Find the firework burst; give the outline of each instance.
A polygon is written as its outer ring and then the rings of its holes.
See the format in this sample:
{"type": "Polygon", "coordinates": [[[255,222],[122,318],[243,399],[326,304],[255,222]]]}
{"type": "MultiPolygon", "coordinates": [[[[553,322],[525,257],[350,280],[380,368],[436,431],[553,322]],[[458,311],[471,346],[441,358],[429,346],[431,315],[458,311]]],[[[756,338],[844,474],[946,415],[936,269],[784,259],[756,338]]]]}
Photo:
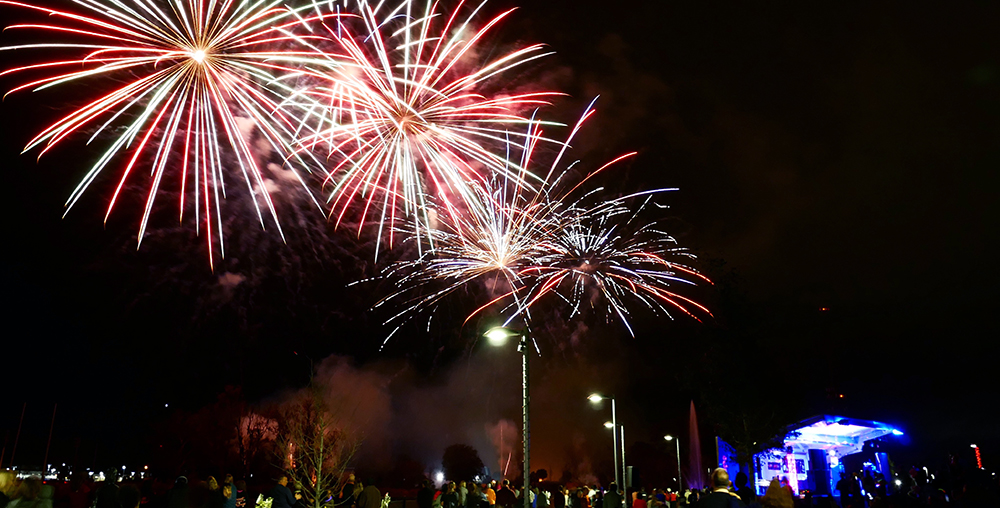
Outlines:
{"type": "Polygon", "coordinates": [[[356,32],[345,23],[324,25],[337,44],[329,53],[332,63],[315,76],[326,80],[325,84],[292,98],[285,105],[313,122],[301,128],[303,150],[323,147],[333,162],[330,183],[330,212],[338,224],[352,203],[363,202],[361,223],[377,222],[380,236],[386,230],[390,247],[396,231],[433,240],[432,230],[435,214],[461,215],[471,208],[483,208],[482,193],[476,190],[497,174],[529,189],[542,181],[512,164],[503,155],[506,145],[524,146],[525,138],[516,139],[530,121],[523,113],[546,104],[553,92],[488,94],[488,81],[508,70],[549,54],[539,44],[527,46],[488,60],[479,55],[493,48],[483,47],[491,31],[513,11],[505,11],[474,30],[471,25],[486,2],[468,10],[462,1],[451,11],[441,11],[439,3],[408,1],[393,5],[360,1],[357,6],[364,30],[356,32]],[[409,228],[398,228],[404,218],[409,228]]]}
{"type": "MultiPolygon", "coordinates": [[[[530,326],[532,306],[545,299],[565,303],[572,318],[588,307],[606,309],[608,317],[616,316],[632,334],[629,308],[635,303],[670,316],[673,309],[698,320],[697,314],[711,315],[705,307],[674,290],[673,285],[690,286],[710,281],[685,263],[694,257],[654,223],[639,220],[654,195],[675,189],[658,189],[612,199],[601,199],[602,188],[594,189],[577,198],[572,198],[590,178],[636,153],[624,154],[590,173],[570,187],[565,176],[578,163],[574,162],[561,172],[555,171],[574,136],[594,111],[589,107],[548,169],[544,183],[532,191],[516,184],[518,177],[494,179],[489,187],[478,188],[484,205],[465,215],[442,216],[430,233],[434,247],[415,260],[396,263],[383,276],[399,279],[399,289],[376,306],[393,303],[402,309],[386,322],[394,327],[386,342],[409,320],[432,311],[444,298],[479,281],[490,289],[490,298],[465,320],[489,307],[498,306],[501,314],[508,316],[505,325],[518,318],[530,326]],[[645,197],[640,207],[632,208],[628,204],[645,197]]],[[[529,131],[519,167],[526,172],[542,132],[536,128],[529,131]]]]}
{"type": "MultiPolygon", "coordinates": [[[[289,65],[326,59],[311,49],[310,23],[328,17],[312,5],[291,9],[282,7],[280,0],[236,1],[175,0],[166,4],[152,0],[73,0],[78,11],[53,9],[25,3],[3,0],[1,4],[48,16],[45,22],[10,25],[6,29],[41,32],[53,42],[7,46],[1,49],[56,50],[63,58],[5,70],[2,74],[32,75],[30,79],[8,93],[74,84],[79,89],[93,85],[102,94],[48,126],[28,143],[25,151],[38,148],[42,155],[71,136],[88,133],[90,142],[106,131],[116,137],[66,200],[67,213],[107,166],[121,155],[128,158],[105,215],[106,221],[134,169],[149,167],[148,195],[138,234],[140,243],[164,178],[179,178],[179,218],[183,220],[185,195],[193,194],[196,226],[205,228],[211,264],[215,233],[221,235],[221,201],[225,196],[227,178],[241,179],[254,198],[256,214],[263,228],[265,209],[281,234],[281,228],[250,138],[254,131],[274,148],[291,153],[291,129],[300,122],[280,112],[277,105],[291,93],[276,77],[295,70],[289,65]]],[[[217,245],[224,256],[224,246],[220,235],[217,245]]]]}

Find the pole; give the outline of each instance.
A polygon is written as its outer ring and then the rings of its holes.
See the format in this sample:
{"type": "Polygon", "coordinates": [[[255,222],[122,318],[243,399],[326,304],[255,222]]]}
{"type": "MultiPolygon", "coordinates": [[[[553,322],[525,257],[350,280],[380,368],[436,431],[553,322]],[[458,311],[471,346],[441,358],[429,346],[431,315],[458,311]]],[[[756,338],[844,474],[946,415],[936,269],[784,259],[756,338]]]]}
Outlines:
{"type": "MultiPolygon", "coordinates": [[[[625,460],[625,446],[624,425],[620,425],[621,437],[621,452],[622,474],[622,480],[624,484],[628,484],[628,479],[625,460]]],[[[631,506],[629,499],[625,499],[625,506],[631,506]]],[[[627,494],[627,488],[623,486],[622,488],[623,494],[627,494]]]]}
{"type": "Polygon", "coordinates": [[[529,410],[530,399],[529,384],[529,352],[527,335],[522,333],[520,347],[522,354],[522,381],[523,423],[523,470],[524,479],[523,508],[531,508],[530,493],[530,433],[529,410]]]}
{"type": "Polygon", "coordinates": [[[1,468],[5,458],[5,456],[6,448],[9,436],[9,430],[5,430],[5,436],[4,443],[2,451],[0,451],[0,466],[1,468]]]}
{"type": "Polygon", "coordinates": [[[681,465],[679,447],[679,439],[675,439],[676,448],[677,452],[677,466],[678,492],[683,491],[681,480],[681,465]]]}
{"type": "Polygon", "coordinates": [[[21,431],[24,416],[26,408],[26,402],[22,406],[22,411],[12,451],[11,461],[10,465],[12,469],[14,466],[14,460],[21,431]]]}
{"type": "Polygon", "coordinates": [[[54,422],[56,414],[57,406],[57,402],[54,405],[53,413],[50,425],[50,431],[47,442],[45,454],[43,462],[43,480],[48,470],[48,455],[50,447],[52,434],[54,429],[54,422]]]}
{"type": "Polygon", "coordinates": [[[615,477],[615,482],[620,488],[622,484],[619,480],[619,471],[620,473],[618,458],[618,429],[616,415],[616,410],[615,397],[611,397],[612,418],[613,442],[615,477]]]}

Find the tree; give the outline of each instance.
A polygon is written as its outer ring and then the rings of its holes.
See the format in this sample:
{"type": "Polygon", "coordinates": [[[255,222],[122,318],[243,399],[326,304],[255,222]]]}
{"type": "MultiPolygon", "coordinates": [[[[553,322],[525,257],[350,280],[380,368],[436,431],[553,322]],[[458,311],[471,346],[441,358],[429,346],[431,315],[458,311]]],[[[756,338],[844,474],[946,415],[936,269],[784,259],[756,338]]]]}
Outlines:
{"type": "Polygon", "coordinates": [[[461,444],[453,444],[446,448],[444,454],[442,461],[442,465],[446,476],[449,480],[456,481],[471,481],[477,476],[482,474],[484,465],[476,450],[469,445],[461,444]]]}
{"type": "Polygon", "coordinates": [[[278,421],[249,410],[245,410],[236,425],[235,443],[240,463],[242,467],[243,477],[249,477],[259,458],[268,456],[264,452],[269,446],[273,445],[278,429],[278,421]]]}
{"type": "Polygon", "coordinates": [[[347,466],[359,447],[359,443],[346,434],[322,397],[320,387],[314,384],[308,388],[294,400],[282,408],[282,420],[283,426],[279,449],[284,470],[302,492],[306,505],[315,508],[327,507],[328,492],[340,492],[347,466]]]}

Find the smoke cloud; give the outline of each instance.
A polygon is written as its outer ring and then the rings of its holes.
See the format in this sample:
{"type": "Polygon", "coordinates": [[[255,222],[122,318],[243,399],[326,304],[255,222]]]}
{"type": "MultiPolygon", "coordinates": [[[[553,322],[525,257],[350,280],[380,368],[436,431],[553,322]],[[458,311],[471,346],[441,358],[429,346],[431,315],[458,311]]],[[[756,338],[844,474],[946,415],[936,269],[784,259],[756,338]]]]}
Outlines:
{"type": "MultiPolygon", "coordinates": [[[[458,443],[469,445],[476,449],[493,478],[513,478],[521,474],[521,387],[519,354],[512,350],[474,350],[470,355],[429,379],[404,360],[381,360],[358,366],[348,357],[332,356],[320,363],[315,380],[323,387],[327,401],[348,430],[363,441],[355,465],[367,471],[390,471],[398,457],[409,456],[423,464],[429,474],[438,471],[445,448],[458,443]]],[[[599,475],[611,473],[609,464],[612,454],[611,435],[600,424],[611,416],[609,407],[593,407],[586,400],[586,394],[602,387],[601,382],[620,370],[610,364],[603,366],[577,362],[573,365],[562,365],[544,358],[534,362],[532,370],[532,468],[547,470],[553,479],[594,481],[599,475]],[[609,471],[599,471],[595,465],[608,466],[609,471]]]]}

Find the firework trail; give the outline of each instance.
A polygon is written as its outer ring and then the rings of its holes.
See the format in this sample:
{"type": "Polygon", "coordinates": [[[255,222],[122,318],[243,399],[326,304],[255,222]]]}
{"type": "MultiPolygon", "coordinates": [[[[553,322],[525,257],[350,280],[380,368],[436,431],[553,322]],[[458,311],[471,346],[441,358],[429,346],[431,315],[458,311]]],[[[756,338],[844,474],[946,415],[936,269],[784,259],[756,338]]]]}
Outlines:
{"type": "Polygon", "coordinates": [[[314,4],[292,9],[281,6],[280,0],[235,1],[174,0],[165,5],[154,0],[73,0],[78,10],[61,10],[7,0],[0,3],[46,16],[46,22],[11,25],[6,29],[41,32],[53,42],[12,45],[0,49],[56,50],[63,57],[6,70],[0,74],[30,75],[29,81],[13,88],[9,93],[73,84],[79,88],[94,86],[107,91],[48,126],[28,143],[25,151],[38,148],[40,156],[71,136],[92,128],[88,143],[105,131],[117,136],[66,200],[67,213],[106,167],[119,156],[129,157],[104,217],[106,221],[134,169],[149,165],[150,183],[138,236],[141,242],[164,176],[180,179],[179,220],[183,220],[185,197],[190,189],[195,206],[196,226],[205,228],[211,265],[214,234],[219,234],[218,247],[223,255],[221,200],[225,198],[227,177],[236,172],[254,199],[256,214],[263,228],[265,208],[283,237],[276,212],[249,138],[254,129],[275,149],[291,154],[291,130],[300,122],[279,111],[278,106],[291,92],[276,76],[295,71],[290,65],[329,61],[311,48],[319,37],[309,32],[311,24],[327,17],[314,4]],[[231,157],[239,171],[226,171],[231,157]]]}
{"type": "Polygon", "coordinates": [[[554,92],[490,94],[491,78],[548,54],[540,44],[530,45],[488,60],[480,56],[492,30],[514,10],[503,12],[477,30],[470,27],[486,1],[468,10],[462,0],[452,11],[443,11],[437,2],[406,1],[392,5],[380,1],[377,6],[362,0],[356,4],[363,30],[354,31],[348,23],[324,24],[337,45],[328,51],[333,64],[314,76],[327,82],[289,100],[283,105],[305,120],[298,133],[303,150],[323,148],[333,162],[329,184],[330,213],[338,225],[351,205],[361,203],[361,223],[378,223],[379,237],[386,233],[390,248],[397,232],[433,240],[432,228],[437,214],[460,215],[483,205],[477,186],[485,186],[495,174],[530,189],[542,180],[519,169],[502,156],[505,144],[523,148],[525,125],[533,122],[523,112],[545,105],[554,92]],[[398,227],[403,219],[409,228],[398,227]]]}
{"type": "MultiPolygon", "coordinates": [[[[696,281],[711,282],[681,260],[694,258],[654,223],[641,222],[640,214],[650,203],[653,195],[675,189],[657,189],[608,200],[601,199],[602,187],[590,191],[577,198],[572,198],[589,179],[635,153],[624,154],[587,175],[567,190],[560,191],[577,160],[560,173],[556,171],[573,137],[594,111],[590,105],[549,167],[545,181],[533,191],[517,185],[518,177],[495,178],[487,188],[477,188],[483,206],[463,215],[444,215],[438,219],[437,228],[429,230],[433,247],[415,260],[398,262],[382,275],[399,280],[399,289],[376,305],[394,304],[402,309],[385,322],[393,327],[386,342],[412,318],[433,312],[443,299],[479,281],[492,288],[490,299],[468,316],[467,320],[487,308],[498,305],[507,323],[520,318],[530,327],[532,306],[542,300],[556,300],[569,306],[569,318],[581,313],[585,307],[603,306],[609,317],[617,316],[632,334],[629,307],[636,301],[652,310],[669,315],[673,309],[698,319],[696,313],[711,314],[705,307],[673,290],[672,285],[696,285],[696,281]],[[644,197],[642,205],[632,210],[628,203],[644,197]]],[[[529,131],[519,167],[526,173],[542,132],[536,127],[529,131]]]]}

